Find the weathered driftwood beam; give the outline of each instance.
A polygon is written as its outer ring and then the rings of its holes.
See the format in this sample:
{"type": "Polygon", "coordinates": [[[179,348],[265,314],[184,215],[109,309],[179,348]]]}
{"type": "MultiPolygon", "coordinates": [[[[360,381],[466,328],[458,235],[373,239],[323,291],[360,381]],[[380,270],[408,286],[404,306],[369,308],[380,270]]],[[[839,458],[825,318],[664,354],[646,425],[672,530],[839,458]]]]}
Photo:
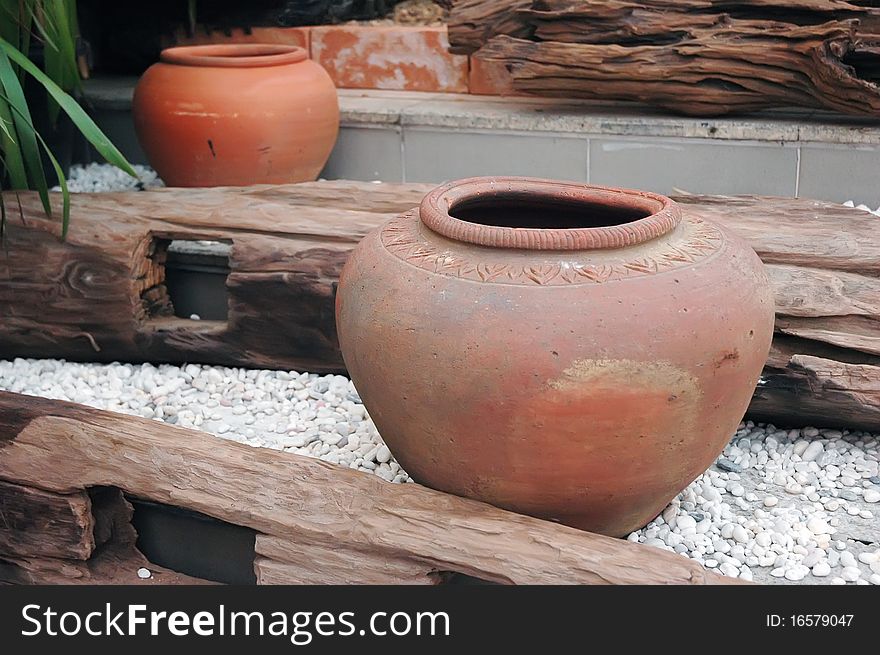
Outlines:
{"type": "Polygon", "coordinates": [[[90,557],[95,548],[94,525],[89,496],[84,492],[62,495],[0,481],[0,552],[9,555],[23,555],[86,560],[90,557]]]}
{"type": "Polygon", "coordinates": [[[537,0],[502,9],[497,0],[467,0],[455,3],[450,18],[449,35],[452,49],[463,52],[480,48],[481,57],[505,63],[512,74],[514,89],[541,95],[641,102],[692,115],[713,115],[792,105],[830,109],[850,114],[877,117],[880,106],[880,8],[838,0],[688,0],[677,2],[654,0],[537,0]]]}
{"type": "MultiPolygon", "coordinates": [[[[335,334],[333,286],[349,251],[370,229],[402,210],[416,205],[428,187],[342,183],[241,189],[169,190],[159,192],[77,195],[72,198],[74,221],[66,243],[58,241],[57,223],[45,219],[30,193],[20,194],[25,219],[10,215],[5,251],[0,259],[0,350],[3,356],[51,356],[98,361],[127,360],[182,362],[187,361],[323,371],[343,369],[335,334]],[[225,240],[232,243],[228,282],[228,321],[196,321],[174,317],[165,277],[166,249],[172,240],[225,240]]],[[[8,195],[9,207],[19,207],[14,196],[8,195]]]]}
{"type": "MultiPolygon", "coordinates": [[[[45,219],[37,196],[26,193],[20,196],[26,219],[10,218],[7,250],[0,260],[0,356],[55,357],[93,361],[193,362],[315,371],[343,371],[334,321],[334,285],[349,251],[365,233],[389,217],[417,205],[428,185],[325,182],[276,187],[152,191],[112,194],[76,194],[73,199],[71,230],[66,243],[57,239],[57,223],[45,219]],[[164,282],[161,245],[175,239],[224,239],[232,243],[228,281],[229,321],[195,321],[169,316],[171,308],[164,282]]],[[[880,429],[880,233],[880,219],[870,214],[831,203],[780,198],[685,196],[677,198],[685,210],[724,223],[746,239],[766,264],[775,289],[777,321],[773,352],[751,408],[753,415],[780,423],[880,429]]]]}
{"type": "Polygon", "coordinates": [[[477,50],[491,38],[498,35],[529,37],[533,30],[526,18],[525,11],[531,7],[533,0],[517,0],[490,2],[483,0],[452,0],[452,10],[449,16],[448,31],[450,38],[450,51],[457,54],[469,54],[477,50]]]}
{"type": "MultiPolygon", "coordinates": [[[[228,522],[254,528],[258,533],[255,569],[259,583],[433,583],[440,572],[457,572],[500,583],[544,584],[549,583],[649,583],[724,584],[738,582],[713,573],[691,560],[666,551],[590,533],[501,510],[485,504],[434,491],[415,484],[395,485],[366,474],[301,456],[221,440],[209,434],[64,402],[0,392],[0,480],[55,494],[77,494],[94,487],[113,487],[136,497],[197,511],[228,522]]],[[[48,568],[52,582],[62,575],[41,556],[35,564],[18,549],[9,568],[0,567],[0,580],[40,581],[48,568]]],[[[109,562],[98,562],[105,577],[133,560],[115,556],[115,548],[124,551],[125,537],[108,544],[109,562]]],[[[89,579],[82,571],[90,562],[75,566],[68,580],[89,579]]],[[[0,561],[9,559],[0,546],[0,561]]]]}
{"type": "Polygon", "coordinates": [[[131,524],[132,508],[118,489],[100,488],[61,495],[30,487],[0,482],[0,579],[0,584],[201,584],[205,582],[152,564],[135,548],[137,535],[131,524]],[[145,580],[138,577],[137,570],[148,565],[153,576],[145,580]]]}

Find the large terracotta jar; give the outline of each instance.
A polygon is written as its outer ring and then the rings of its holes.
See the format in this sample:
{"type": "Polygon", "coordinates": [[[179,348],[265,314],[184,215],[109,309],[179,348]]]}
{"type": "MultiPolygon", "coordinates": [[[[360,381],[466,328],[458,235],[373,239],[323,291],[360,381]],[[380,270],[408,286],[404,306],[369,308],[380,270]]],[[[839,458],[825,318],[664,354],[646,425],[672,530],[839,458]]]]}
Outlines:
{"type": "Polygon", "coordinates": [[[289,183],[315,180],[328,158],[338,134],[339,113],[336,89],[328,74],[299,47],[273,44],[228,44],[178,47],[162,50],[160,62],[148,68],[136,86],[133,103],[133,117],[138,138],[149,162],[168,186],[250,185],[260,183],[289,183]]]}
{"type": "Polygon", "coordinates": [[[773,296],[759,258],[741,239],[663,196],[643,192],[523,178],[475,178],[445,184],[428,194],[419,207],[388,222],[362,240],[343,269],[337,293],[337,330],[346,366],[377,428],[399,462],[415,480],[433,488],[608,535],[621,536],[648,523],[683,488],[710,465],[733,434],[746,409],[768,353],[774,321],[773,296]]]}

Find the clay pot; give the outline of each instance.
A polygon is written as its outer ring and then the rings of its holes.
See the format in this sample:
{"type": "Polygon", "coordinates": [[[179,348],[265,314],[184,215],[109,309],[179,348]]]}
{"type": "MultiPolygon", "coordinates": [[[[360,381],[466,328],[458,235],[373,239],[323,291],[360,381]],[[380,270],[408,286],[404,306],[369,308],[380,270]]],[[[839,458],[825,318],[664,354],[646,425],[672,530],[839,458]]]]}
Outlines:
{"type": "Polygon", "coordinates": [[[621,536],[648,523],[682,489],[710,466],[733,434],[746,409],[768,353],[774,322],[774,300],[760,260],[741,239],[663,196],[643,192],[523,178],[476,178],[449,183],[429,193],[418,208],[390,221],[363,239],[341,272],[336,303],[338,336],[346,366],[377,428],[399,462],[415,480],[433,488],[600,533],[621,536]]]}
{"type": "Polygon", "coordinates": [[[133,114],[137,135],[151,165],[169,186],[207,186],[314,181],[326,162],[338,135],[339,113],[336,88],[325,70],[309,59],[301,47],[270,44],[229,44],[177,47],[162,50],[160,62],[150,67],[141,78],[134,93],[133,114]]]}

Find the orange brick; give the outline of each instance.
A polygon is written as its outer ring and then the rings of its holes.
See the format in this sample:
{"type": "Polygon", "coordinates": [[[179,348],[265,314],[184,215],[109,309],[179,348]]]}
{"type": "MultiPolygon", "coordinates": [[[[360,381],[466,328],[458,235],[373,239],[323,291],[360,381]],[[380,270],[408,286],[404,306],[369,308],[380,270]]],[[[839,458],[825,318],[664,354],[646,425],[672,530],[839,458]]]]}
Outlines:
{"type": "Polygon", "coordinates": [[[522,95],[518,92],[513,88],[513,79],[511,74],[503,63],[484,59],[478,52],[470,55],[469,90],[471,94],[504,96],[511,95],[522,95]]]}
{"type": "Polygon", "coordinates": [[[339,88],[351,88],[468,93],[468,57],[461,55],[451,55],[448,51],[448,39],[445,27],[370,26],[353,25],[313,27],[311,33],[312,58],[324,67],[339,88]]]}
{"type": "Polygon", "coordinates": [[[188,36],[180,29],[175,35],[175,41],[177,45],[192,45],[238,43],[262,43],[291,45],[305,48],[310,51],[310,27],[253,27],[248,34],[244,29],[234,29],[229,36],[221,31],[206,32],[200,28],[194,36],[188,36]]]}

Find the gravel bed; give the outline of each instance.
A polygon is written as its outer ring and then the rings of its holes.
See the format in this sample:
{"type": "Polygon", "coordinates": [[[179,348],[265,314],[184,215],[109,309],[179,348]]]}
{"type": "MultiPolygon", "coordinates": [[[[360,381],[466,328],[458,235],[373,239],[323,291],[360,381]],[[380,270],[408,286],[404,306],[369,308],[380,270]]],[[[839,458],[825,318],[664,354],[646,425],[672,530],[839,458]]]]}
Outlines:
{"type": "MultiPolygon", "coordinates": [[[[68,174],[67,181],[69,191],[73,193],[88,192],[101,192],[142,190],[147,188],[165,186],[152,168],[142,165],[132,165],[139,177],[134,178],[116,167],[109,164],[91,163],[84,165],[78,164],[71,167],[68,174]]],[[[60,186],[56,186],[53,190],[60,191],[60,186]]]]}
{"type": "Polygon", "coordinates": [[[391,482],[406,482],[410,479],[393,458],[379,436],[350,380],[344,376],[206,366],[190,364],[181,367],[172,365],[92,364],[68,363],[61,360],[17,360],[0,362],[0,389],[80,403],[91,407],[154,419],[182,427],[198,429],[232,441],[319,458],[328,462],[371,473],[391,482]]]}
{"type": "MultiPolygon", "coordinates": [[[[715,464],[672,501],[660,516],[627,539],[680,553],[728,576],[782,583],[880,584],[880,528],[873,512],[880,510],[879,435],[812,428],[791,431],[745,421],[715,464]]],[[[0,360],[0,389],[65,400],[201,430],[241,443],[296,453],[377,475],[390,482],[402,483],[410,480],[383,443],[350,380],[344,376],[190,365],[80,364],[60,360],[0,360]]]]}

